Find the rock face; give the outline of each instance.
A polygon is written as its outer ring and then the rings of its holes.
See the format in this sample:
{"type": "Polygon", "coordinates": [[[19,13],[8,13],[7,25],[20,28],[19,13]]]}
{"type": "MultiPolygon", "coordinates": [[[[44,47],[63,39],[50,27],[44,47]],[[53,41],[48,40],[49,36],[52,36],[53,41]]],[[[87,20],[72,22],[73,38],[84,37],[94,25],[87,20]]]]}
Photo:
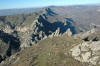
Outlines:
{"type": "MultiPolygon", "coordinates": [[[[76,28],[77,30],[76,24],[72,18],[65,18],[61,17],[57,14],[53,12],[50,8],[47,8],[42,11],[38,13],[31,14],[25,15],[21,14],[23,15],[16,15],[6,16],[0,20],[0,29],[2,32],[0,34],[0,40],[2,40],[1,43],[2,41],[7,44],[1,45],[0,46],[0,50],[4,48],[5,50],[4,49],[4,54],[1,51],[0,57],[0,61],[5,60],[3,59],[7,56],[10,56],[15,53],[19,50],[25,47],[29,47],[33,45],[33,44],[37,44],[39,40],[42,40],[48,38],[46,37],[50,37],[54,38],[55,36],[58,37],[66,34],[68,38],[69,37],[72,37],[72,33],[73,34],[77,33],[76,28]],[[3,55],[1,55],[2,53],[3,55]]],[[[85,54],[89,56],[90,55],[89,53],[85,54]]],[[[90,32],[93,33],[93,31],[90,32]]]]}
{"type": "Polygon", "coordinates": [[[54,37],[52,36],[59,36],[61,34],[65,33],[67,29],[68,29],[68,33],[67,31],[68,35],[71,35],[71,32],[68,28],[71,28],[66,26],[69,24],[65,24],[64,26],[64,23],[58,22],[51,23],[46,20],[45,19],[41,14],[39,17],[38,16],[36,20],[34,20],[34,21],[30,26],[29,28],[31,28],[22,34],[24,35],[21,35],[21,36],[23,40],[21,47],[25,47],[24,46],[26,47],[31,45],[35,43],[40,40],[44,39],[44,37],[50,36],[54,37]],[[27,36],[27,38],[23,37],[26,36],[27,36]]]}
{"type": "Polygon", "coordinates": [[[92,34],[96,33],[98,30],[93,28],[93,29],[90,30],[85,32],[80,33],[75,35],[75,37],[81,37],[79,38],[83,39],[87,37],[92,34]]]}
{"type": "Polygon", "coordinates": [[[60,36],[60,28],[58,28],[55,32],[50,35],[48,36],[52,38],[55,36],[60,36]]]}
{"type": "Polygon", "coordinates": [[[24,15],[25,14],[19,15],[13,15],[9,16],[1,17],[0,24],[1,25],[0,28],[2,30],[6,33],[13,35],[16,37],[19,37],[20,43],[21,41],[20,47],[27,47],[33,45],[33,44],[38,42],[38,41],[43,39],[49,36],[58,36],[65,33],[69,36],[71,36],[71,35],[76,33],[76,28],[75,26],[76,24],[72,18],[67,18],[67,17],[65,18],[61,17],[57,14],[54,12],[53,11],[53,10],[49,8],[46,8],[37,13],[24,15]],[[7,25],[6,27],[4,26],[7,25]],[[68,32],[67,30],[68,28],[68,32]]]}
{"type": "Polygon", "coordinates": [[[81,62],[87,62],[94,65],[99,64],[100,64],[100,51],[99,53],[100,49],[100,41],[96,41],[98,42],[83,42],[83,43],[76,46],[75,46],[71,49],[72,55],[75,59],[81,62]]]}
{"type": "Polygon", "coordinates": [[[15,31],[13,29],[12,30],[10,26],[6,25],[5,24],[5,28],[2,30],[6,33],[10,33],[9,34],[15,31]]]}
{"type": "MultiPolygon", "coordinates": [[[[45,39],[40,41],[36,44],[30,47],[28,47],[20,52],[15,54],[16,55],[13,55],[9,58],[5,60],[5,61],[0,64],[0,66],[4,66],[2,65],[9,66],[35,66],[33,65],[38,66],[87,66],[89,65],[80,62],[76,60],[74,60],[74,59],[69,53],[69,51],[72,47],[74,42],[74,46],[75,45],[80,42],[82,41],[78,39],[73,39],[73,37],[70,37],[66,35],[62,35],[60,36],[55,36],[51,38],[49,38],[49,37],[45,39]]],[[[59,28],[58,31],[59,33],[59,28]]]]}
{"type": "Polygon", "coordinates": [[[2,31],[0,31],[0,62],[4,60],[8,57],[12,55],[20,50],[20,43],[19,38],[17,38],[13,36],[8,34],[9,33],[5,33],[2,31]]]}
{"type": "Polygon", "coordinates": [[[85,41],[100,41],[100,30],[98,29],[93,29],[95,28],[92,29],[88,31],[84,32],[74,35],[74,37],[78,37],[84,40],[85,41]]]}
{"type": "Polygon", "coordinates": [[[68,36],[72,36],[72,32],[71,32],[70,28],[64,33],[68,35],[68,36]]]}
{"type": "Polygon", "coordinates": [[[57,15],[55,13],[51,12],[51,10],[50,9],[46,9],[43,13],[36,17],[36,18],[32,23],[30,26],[31,27],[27,27],[29,28],[26,32],[22,33],[21,37],[22,41],[21,39],[22,42],[21,47],[27,47],[33,45],[33,44],[38,42],[40,40],[44,39],[49,36],[51,37],[55,36],[59,36],[59,35],[63,34],[67,31],[67,34],[70,36],[71,36],[73,31],[75,31],[74,28],[75,27],[71,24],[75,24],[74,23],[70,21],[70,22],[66,20],[65,24],[64,22],[58,22],[60,21],[51,23],[47,20],[46,21],[46,17],[43,15],[47,15],[51,16],[54,15],[52,16],[57,15]],[[69,29],[67,28],[69,28],[71,29],[69,29]],[[69,31],[66,30],[68,29],[68,30],[69,31]]]}
{"type": "Polygon", "coordinates": [[[21,32],[25,32],[29,30],[29,28],[27,27],[22,27],[24,28],[19,27],[17,28],[15,28],[15,30],[21,32]]]}

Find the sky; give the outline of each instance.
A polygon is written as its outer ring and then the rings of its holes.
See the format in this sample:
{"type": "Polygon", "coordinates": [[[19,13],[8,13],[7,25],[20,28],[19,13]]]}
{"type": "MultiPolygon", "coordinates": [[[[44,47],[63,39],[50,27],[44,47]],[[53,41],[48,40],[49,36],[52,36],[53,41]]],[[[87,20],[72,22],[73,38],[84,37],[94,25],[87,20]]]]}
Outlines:
{"type": "Polygon", "coordinates": [[[0,9],[7,9],[18,8],[22,8],[35,7],[39,7],[52,6],[62,6],[67,5],[65,6],[70,5],[75,5],[88,4],[99,4],[100,2],[100,0],[0,0],[0,9]]]}

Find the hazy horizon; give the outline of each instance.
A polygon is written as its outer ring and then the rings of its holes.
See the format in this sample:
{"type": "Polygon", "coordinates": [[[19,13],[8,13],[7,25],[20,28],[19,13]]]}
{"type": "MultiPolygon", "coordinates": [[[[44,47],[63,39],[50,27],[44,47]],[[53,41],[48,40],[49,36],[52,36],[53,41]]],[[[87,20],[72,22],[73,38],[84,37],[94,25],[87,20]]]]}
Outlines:
{"type": "Polygon", "coordinates": [[[19,0],[21,1],[15,0],[4,0],[0,1],[0,10],[3,9],[14,9],[27,8],[37,8],[51,6],[64,6],[77,5],[84,5],[87,4],[85,5],[90,4],[99,4],[100,2],[100,0],[83,0],[85,1],[81,0],[61,0],[63,1],[59,0],[19,0]]]}
{"type": "Polygon", "coordinates": [[[4,10],[17,9],[26,9],[35,8],[33,9],[37,8],[35,9],[39,8],[52,7],[52,6],[55,7],[61,7],[74,6],[89,6],[87,5],[92,6],[93,5],[94,6],[98,5],[97,6],[100,4],[94,4],[96,3],[92,4],[80,4],[68,5],[52,5],[39,7],[23,7],[19,8],[21,7],[17,8],[8,8],[0,9],[0,10],[4,10]]]}

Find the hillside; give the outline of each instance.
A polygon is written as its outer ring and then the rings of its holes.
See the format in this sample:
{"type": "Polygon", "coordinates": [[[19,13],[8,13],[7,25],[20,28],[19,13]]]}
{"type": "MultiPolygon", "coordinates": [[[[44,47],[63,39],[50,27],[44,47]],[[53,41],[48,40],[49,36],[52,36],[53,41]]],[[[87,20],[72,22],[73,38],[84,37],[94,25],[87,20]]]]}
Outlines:
{"type": "Polygon", "coordinates": [[[99,23],[100,19],[98,18],[100,18],[99,14],[100,16],[100,6],[98,5],[99,6],[92,5],[94,6],[85,5],[81,6],[83,5],[76,6],[78,5],[75,6],[64,6],[54,7],[50,7],[53,11],[57,13],[61,16],[64,17],[68,17],[73,18],[74,21],[81,24],[86,24],[84,25],[88,24],[92,24],[91,23],[98,25],[100,25],[100,21],[99,23]]]}
{"type": "MultiPolygon", "coordinates": [[[[79,38],[80,37],[69,36],[67,32],[62,35],[49,36],[48,38],[41,40],[37,43],[30,47],[23,48],[22,50],[15,54],[5,60],[6,61],[1,62],[1,66],[67,66],[65,65],[70,66],[91,66],[89,65],[94,66],[98,66],[100,65],[99,61],[100,55],[99,50],[100,52],[100,44],[99,46],[100,42],[99,40],[95,41],[85,41],[79,38]]],[[[95,34],[96,37],[99,33],[97,35],[95,34]]]]}
{"type": "Polygon", "coordinates": [[[64,65],[71,66],[85,66],[89,64],[87,63],[82,63],[76,60],[73,60],[75,59],[71,56],[70,52],[69,52],[72,47],[80,43],[82,43],[82,40],[78,39],[73,39],[73,37],[66,36],[68,35],[67,34],[60,36],[57,37],[57,36],[50,38],[45,39],[41,41],[40,41],[36,44],[31,47],[23,49],[23,50],[16,54],[11,56],[9,59],[8,58],[4,64],[2,63],[0,64],[3,64],[5,66],[35,66],[33,65],[38,66],[66,66],[64,65]]]}
{"type": "Polygon", "coordinates": [[[80,26],[77,25],[79,24],[76,24],[72,18],[64,18],[58,15],[49,8],[45,8],[47,9],[43,9],[42,11],[33,13],[34,14],[24,14],[18,15],[2,16],[0,18],[0,24],[1,22],[0,30],[5,31],[3,32],[16,36],[14,37],[19,37],[19,39],[21,42],[20,46],[22,47],[27,46],[29,46],[35,43],[39,40],[41,40],[46,37],[50,35],[56,31],[58,29],[59,29],[59,33],[62,34],[66,32],[69,27],[73,35],[74,34],[75,34],[79,32],[89,30],[90,28],[85,29],[84,27],[80,26]]]}
{"type": "Polygon", "coordinates": [[[54,22],[50,22],[46,19],[46,15],[48,18],[48,16],[52,17],[56,16],[54,17],[58,16],[58,15],[54,13],[51,9],[48,8],[44,9],[42,11],[36,12],[32,14],[24,14],[16,15],[4,16],[0,16],[0,31],[1,31],[0,35],[1,35],[0,39],[2,39],[2,42],[0,43],[3,43],[0,49],[4,49],[3,48],[6,50],[2,51],[4,50],[0,50],[4,53],[0,53],[1,57],[0,63],[1,62],[3,61],[15,53],[19,50],[23,49],[24,47],[28,47],[33,45],[39,41],[40,40],[42,40],[50,36],[52,37],[58,35],[63,34],[68,30],[66,29],[70,29],[74,35],[74,33],[76,33],[74,25],[75,23],[72,21],[68,19],[70,18],[65,19],[63,18],[61,19],[64,19],[62,20],[58,21],[57,19],[61,18],[61,17],[60,17],[56,19],[55,20],[54,22]],[[4,44],[7,43],[7,45],[4,44]],[[64,21],[63,20],[64,20],[66,20],[64,21]]]}
{"type": "Polygon", "coordinates": [[[62,7],[57,7],[53,6],[55,7],[50,7],[44,8],[35,12],[24,13],[18,14],[20,13],[14,14],[12,16],[12,14],[4,16],[0,16],[0,65],[3,66],[67,66],[86,66],[95,65],[99,66],[100,64],[99,58],[100,56],[99,50],[100,51],[99,47],[100,39],[100,32],[99,27],[100,29],[99,22],[99,13],[95,12],[95,10],[100,6],[78,6],[72,7],[74,6],[62,7]],[[83,9],[84,7],[84,11],[83,9]],[[90,15],[91,13],[91,17],[90,15]],[[93,17],[94,15],[94,19],[93,17]],[[96,20],[97,18],[97,22],[96,20]]]}
{"type": "MultiPolygon", "coordinates": [[[[77,5],[75,6],[49,6],[48,9],[49,7],[50,8],[56,13],[62,17],[66,18],[66,17],[70,18],[74,18],[73,19],[75,22],[85,24],[85,25],[89,23],[90,25],[90,23],[98,25],[100,25],[99,20],[100,22],[99,16],[100,18],[99,14],[100,16],[100,5],[77,5]]],[[[14,15],[19,14],[30,14],[31,12],[31,14],[38,11],[41,11],[43,8],[24,8],[22,9],[5,9],[7,10],[3,9],[5,10],[0,10],[0,16],[14,15]]],[[[47,7],[43,7],[46,9],[47,7]]],[[[50,20],[52,19],[50,18],[49,18],[50,20]]]]}

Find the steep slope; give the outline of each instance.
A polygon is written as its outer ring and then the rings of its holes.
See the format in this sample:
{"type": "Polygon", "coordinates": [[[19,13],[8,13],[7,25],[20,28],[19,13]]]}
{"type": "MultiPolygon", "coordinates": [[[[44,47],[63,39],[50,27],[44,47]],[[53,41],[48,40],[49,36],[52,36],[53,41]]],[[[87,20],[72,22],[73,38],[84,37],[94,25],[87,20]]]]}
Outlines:
{"type": "MultiPolygon", "coordinates": [[[[33,46],[25,48],[19,52],[13,55],[12,56],[1,63],[1,66],[100,66],[100,51],[99,53],[100,49],[100,43],[99,39],[98,41],[85,41],[77,37],[72,36],[68,35],[70,34],[70,30],[68,29],[69,30],[65,33],[61,35],[56,35],[52,37],[49,36],[49,37],[40,41],[36,44],[33,45],[33,46]]],[[[98,34],[96,35],[95,33],[95,36],[98,36],[98,34]]],[[[94,33],[92,30],[92,34],[94,33]]]]}
{"type": "MultiPolygon", "coordinates": [[[[96,6],[98,5],[75,5],[77,6],[73,5],[75,6],[52,6],[48,7],[51,8],[54,12],[55,13],[61,16],[62,17],[66,18],[67,17],[73,18],[74,21],[78,23],[87,25],[88,24],[93,23],[97,25],[100,25],[100,21],[99,23],[100,19],[99,20],[100,16],[100,5],[96,6]]],[[[25,9],[12,9],[4,10],[0,10],[0,15],[4,16],[5,14],[5,16],[9,15],[20,14],[28,14],[36,12],[41,10],[44,8],[25,8],[27,9],[23,8],[25,9]]],[[[54,19],[56,18],[52,18],[52,17],[48,19],[52,20],[50,19],[54,19]]]]}
{"type": "Polygon", "coordinates": [[[0,62],[4,60],[8,57],[12,55],[20,50],[20,42],[18,36],[17,38],[13,36],[3,32],[4,31],[0,31],[0,62]]]}
{"type": "Polygon", "coordinates": [[[100,19],[99,20],[100,16],[100,5],[96,6],[97,5],[90,6],[92,5],[88,6],[90,5],[77,5],[75,6],[61,6],[55,7],[57,6],[51,7],[50,7],[53,11],[57,13],[61,16],[64,17],[68,17],[73,18],[74,21],[81,24],[85,24],[85,25],[93,23],[97,25],[100,25],[100,21],[99,23],[100,19]]]}
{"type": "Polygon", "coordinates": [[[89,64],[85,63],[82,63],[75,60],[73,58],[70,53],[71,52],[69,52],[72,47],[78,45],[76,44],[82,43],[82,40],[78,39],[73,39],[73,37],[70,37],[66,35],[68,34],[64,34],[64,35],[52,37],[53,38],[49,38],[39,41],[39,43],[34,45],[31,47],[29,47],[10,57],[10,58],[0,64],[3,66],[3,65],[6,66],[86,66],[89,64]]]}
{"type": "Polygon", "coordinates": [[[2,39],[0,45],[1,43],[1,48],[0,46],[1,51],[0,58],[1,56],[0,61],[0,62],[6,59],[12,55],[13,54],[20,50],[20,48],[23,49],[23,47],[27,47],[31,46],[36,43],[40,40],[42,40],[48,37],[48,36],[52,36],[51,37],[65,33],[68,30],[66,29],[70,29],[72,32],[73,33],[75,32],[74,28],[74,24],[73,26],[74,22],[72,21],[68,21],[62,22],[64,21],[49,22],[44,15],[52,17],[50,16],[54,16],[58,15],[56,14],[51,10],[48,8],[45,9],[39,12],[31,14],[24,14],[18,15],[2,16],[0,18],[0,38],[2,39]],[[6,50],[3,50],[4,49],[6,50]]]}
{"type": "Polygon", "coordinates": [[[38,12],[31,14],[26,14],[16,15],[4,16],[0,17],[1,28],[0,29],[7,33],[11,34],[15,36],[19,36],[20,42],[21,40],[21,45],[19,46],[24,47],[26,47],[31,45],[37,42],[38,41],[43,39],[47,37],[53,33],[58,29],[60,29],[59,32],[61,34],[65,33],[69,27],[73,34],[74,34],[81,31],[79,30],[81,29],[77,29],[76,24],[73,20],[72,18],[63,18],[58,15],[49,8],[46,8],[44,9],[39,12],[38,12]],[[17,34],[13,32],[15,32],[16,30],[17,34]],[[54,19],[51,19],[52,18],[54,19]]]}
{"type": "MultiPolygon", "coordinates": [[[[36,64],[36,66],[43,65],[41,66],[46,66],[48,65],[53,66],[58,65],[56,66],[61,66],[68,65],[68,63],[73,63],[72,65],[76,65],[75,64],[79,66],[83,65],[84,66],[85,64],[85,63],[80,63],[73,58],[69,52],[72,47],[73,46],[77,44],[81,44],[79,43],[83,41],[75,38],[75,37],[71,37],[71,36],[80,32],[82,32],[90,29],[90,25],[89,27],[83,25],[79,26],[81,25],[77,23],[72,19],[74,18],[64,17],[63,17],[56,13],[50,8],[46,8],[42,10],[38,12],[36,12],[32,14],[26,14],[16,15],[4,16],[0,16],[0,28],[1,34],[0,32],[1,44],[0,42],[1,46],[0,50],[1,49],[2,49],[1,51],[4,49],[5,49],[3,53],[2,51],[0,55],[0,61],[2,61],[1,65],[2,64],[9,66],[9,64],[13,65],[14,63],[15,65],[18,64],[19,66],[23,65],[24,66],[31,66],[36,64]],[[16,52],[20,50],[21,47],[21,51],[17,53],[16,52]],[[10,56],[10,58],[6,58],[6,57],[10,56]],[[2,60],[6,60],[5,62],[2,60]],[[64,35],[67,34],[68,36],[64,35]],[[31,45],[33,47],[30,47],[31,45]],[[29,47],[30,48],[28,48],[25,47],[29,47]],[[3,45],[2,43],[3,41],[3,45]],[[49,57],[50,55],[50,59],[49,57]],[[42,61],[43,59],[43,63],[42,61]],[[32,51],[34,52],[31,52],[32,51]],[[15,55],[12,55],[13,54],[15,55]],[[65,59],[66,58],[68,59],[65,59]],[[37,60],[34,60],[35,59],[37,60]],[[49,60],[51,61],[48,61],[49,60]],[[78,63],[80,64],[77,64],[78,63]]],[[[85,34],[79,34],[79,38],[80,37],[85,34]]],[[[86,36],[89,36],[91,34],[87,32],[89,35],[86,36]]],[[[85,39],[86,37],[85,38],[81,38],[81,39],[85,39]]],[[[69,66],[71,65],[72,64],[69,64],[69,66]]],[[[93,27],[94,29],[94,24],[93,27]]],[[[87,65],[87,62],[86,64],[87,65]]]]}

